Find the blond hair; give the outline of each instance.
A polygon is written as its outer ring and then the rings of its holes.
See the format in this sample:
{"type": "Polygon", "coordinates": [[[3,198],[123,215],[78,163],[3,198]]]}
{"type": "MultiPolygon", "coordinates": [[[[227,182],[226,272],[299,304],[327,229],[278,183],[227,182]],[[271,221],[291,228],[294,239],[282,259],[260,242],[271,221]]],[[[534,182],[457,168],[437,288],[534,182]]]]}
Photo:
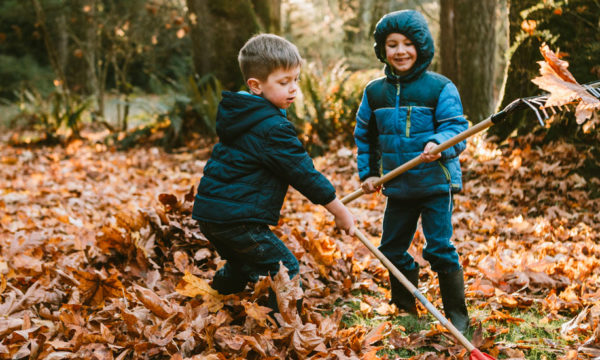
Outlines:
{"type": "Polygon", "coordinates": [[[302,59],[296,46],[289,41],[279,36],[272,34],[260,34],[254,36],[246,42],[239,52],[238,57],[238,62],[245,81],[251,78],[256,78],[264,82],[272,72],[278,69],[290,69],[301,65],[302,59]]]}

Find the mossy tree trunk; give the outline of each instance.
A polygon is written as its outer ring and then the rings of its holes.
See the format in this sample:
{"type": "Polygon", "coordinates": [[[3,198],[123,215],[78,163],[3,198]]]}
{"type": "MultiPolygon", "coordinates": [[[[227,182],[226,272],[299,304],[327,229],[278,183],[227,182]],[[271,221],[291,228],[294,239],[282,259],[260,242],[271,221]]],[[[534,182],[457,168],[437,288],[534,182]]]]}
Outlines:
{"type": "MultiPolygon", "coordinates": [[[[543,40],[538,37],[533,36],[522,38],[525,34],[521,28],[523,20],[521,12],[537,4],[540,0],[509,0],[509,42],[511,45],[509,52],[509,61],[502,98],[499,104],[498,111],[517,98],[531,96],[538,93],[537,86],[531,82],[531,79],[537,76],[539,67],[536,62],[542,59],[538,49],[543,40]]],[[[514,113],[510,116],[501,124],[494,126],[489,133],[498,136],[503,139],[510,135],[521,124],[525,125],[524,131],[528,131],[531,127],[526,125],[536,123],[535,116],[532,112],[528,111],[514,113]]]]}
{"type": "Polygon", "coordinates": [[[472,122],[476,123],[490,115],[495,105],[494,93],[496,54],[496,24],[498,5],[498,0],[483,0],[479,1],[465,0],[441,0],[440,13],[440,39],[441,65],[442,73],[453,81],[460,92],[465,113],[472,122]]]}
{"type": "Polygon", "coordinates": [[[192,53],[196,72],[201,76],[211,74],[221,81],[225,89],[238,90],[243,84],[243,79],[237,61],[237,57],[239,50],[252,35],[265,31],[279,33],[280,29],[280,0],[227,0],[223,1],[205,0],[187,0],[188,14],[188,20],[190,24],[192,43],[192,53]]]}
{"type": "MultiPolygon", "coordinates": [[[[509,10],[510,61],[502,100],[500,104],[501,109],[517,98],[539,95],[542,91],[530,81],[539,75],[539,66],[537,62],[543,60],[539,48],[545,41],[553,51],[559,50],[569,64],[569,70],[580,83],[584,83],[600,79],[600,33],[599,29],[600,17],[600,4],[594,0],[579,0],[552,3],[541,0],[511,0],[509,10]]],[[[506,121],[491,128],[489,133],[504,139],[516,131],[517,135],[529,133],[537,127],[538,122],[534,113],[527,110],[511,114],[506,121]]],[[[554,122],[548,133],[549,138],[570,138],[575,139],[582,136],[579,126],[575,123],[572,112],[559,117],[559,121],[554,122]]]]}

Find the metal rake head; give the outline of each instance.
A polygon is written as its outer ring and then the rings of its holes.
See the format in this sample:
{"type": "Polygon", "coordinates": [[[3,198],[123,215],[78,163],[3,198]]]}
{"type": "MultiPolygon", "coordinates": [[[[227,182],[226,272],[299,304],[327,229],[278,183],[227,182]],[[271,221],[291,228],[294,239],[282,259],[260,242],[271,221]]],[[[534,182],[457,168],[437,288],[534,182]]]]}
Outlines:
{"type": "MultiPolygon", "coordinates": [[[[527,105],[535,114],[541,126],[544,126],[545,124],[544,120],[546,120],[552,115],[556,114],[557,110],[562,111],[564,106],[554,106],[546,107],[545,104],[549,97],[549,93],[537,96],[531,97],[521,99],[522,104],[527,105]],[[547,110],[551,111],[553,113],[549,115],[547,110]]],[[[600,100],[600,81],[595,81],[597,82],[593,82],[581,85],[589,94],[596,98],[600,100]]]]}

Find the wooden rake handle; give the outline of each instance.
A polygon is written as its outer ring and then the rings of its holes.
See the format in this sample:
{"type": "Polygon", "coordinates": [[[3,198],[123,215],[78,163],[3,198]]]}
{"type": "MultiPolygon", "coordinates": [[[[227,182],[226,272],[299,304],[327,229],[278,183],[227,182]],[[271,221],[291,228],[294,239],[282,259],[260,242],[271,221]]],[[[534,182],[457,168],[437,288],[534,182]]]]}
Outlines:
{"type": "Polygon", "coordinates": [[[389,272],[401,282],[403,286],[411,292],[415,298],[419,300],[425,307],[459,342],[470,352],[477,350],[462,333],[435,308],[419,291],[398,269],[388,258],[368,240],[364,234],[357,229],[356,228],[354,234],[383,264],[387,268],[389,272]]]}
{"type": "MultiPolygon", "coordinates": [[[[434,147],[430,153],[435,154],[439,153],[455,145],[471,136],[488,128],[494,124],[491,115],[490,117],[460,133],[448,140],[434,147]]],[[[417,166],[424,161],[418,156],[389,172],[380,178],[375,184],[376,187],[384,184],[403,173],[417,166]]],[[[360,188],[340,199],[343,204],[347,204],[352,201],[363,195],[364,191],[360,188]]]]}

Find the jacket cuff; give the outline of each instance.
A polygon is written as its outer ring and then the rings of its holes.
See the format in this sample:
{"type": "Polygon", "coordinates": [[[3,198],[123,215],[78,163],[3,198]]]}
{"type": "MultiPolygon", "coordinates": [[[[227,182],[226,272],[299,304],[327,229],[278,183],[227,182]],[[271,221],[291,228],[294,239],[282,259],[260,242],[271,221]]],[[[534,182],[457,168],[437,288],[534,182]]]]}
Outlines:
{"type": "Polygon", "coordinates": [[[374,171],[370,171],[370,172],[363,176],[359,176],[360,181],[363,182],[370,177],[379,177],[382,175],[378,172],[374,171]]]}

